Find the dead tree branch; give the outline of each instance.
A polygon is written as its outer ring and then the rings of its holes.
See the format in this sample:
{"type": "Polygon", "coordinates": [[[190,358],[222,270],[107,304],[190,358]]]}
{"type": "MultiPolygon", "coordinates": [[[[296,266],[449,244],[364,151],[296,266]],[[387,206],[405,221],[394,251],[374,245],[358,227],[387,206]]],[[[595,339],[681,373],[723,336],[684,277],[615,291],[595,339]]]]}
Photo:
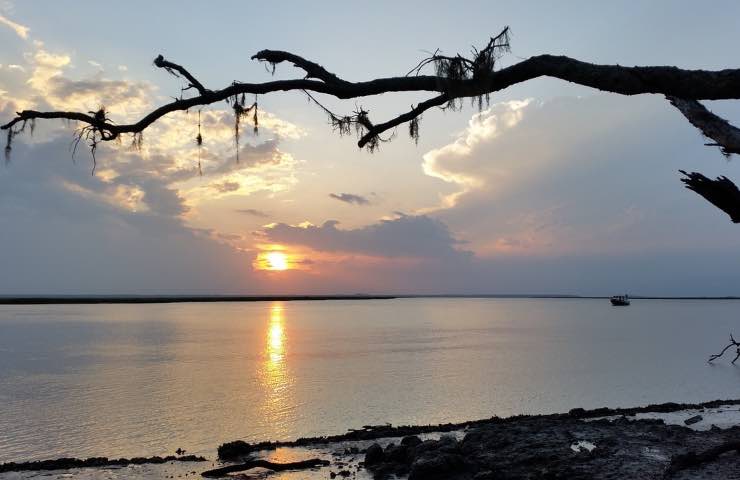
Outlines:
{"type": "Polygon", "coordinates": [[[153,64],[159,68],[163,68],[171,74],[177,77],[182,76],[188,80],[189,86],[184,89],[194,88],[202,95],[206,94],[208,91],[198,80],[183,67],[177,64],[165,60],[161,54],[155,58],[153,64]]]}
{"type": "MultiPolygon", "coordinates": [[[[665,95],[672,98],[693,100],[708,99],[740,99],[740,68],[716,71],[688,70],[670,66],[646,66],[626,67],[618,65],[597,65],[563,56],[543,55],[535,56],[508,67],[496,70],[496,61],[509,47],[509,31],[507,27],[479,51],[474,48],[471,59],[461,56],[450,57],[436,53],[423,61],[413,70],[418,75],[380,78],[368,81],[352,82],[342,79],[319,64],[289,52],[263,49],[251,58],[275,65],[286,61],[307,72],[304,78],[254,83],[236,82],[222,89],[210,90],[185,68],[160,56],[155,59],[154,65],[187,80],[189,88],[197,89],[198,95],[189,98],[179,99],[161,106],[134,123],[118,124],[108,121],[100,122],[92,116],[78,112],[43,112],[32,110],[23,110],[0,128],[13,132],[17,124],[34,119],[64,119],[78,121],[94,127],[105,135],[102,141],[112,140],[123,134],[140,133],[164,115],[214,103],[245,94],[266,94],[272,92],[302,90],[330,95],[340,99],[351,99],[393,92],[433,92],[439,95],[395,119],[374,125],[371,135],[377,135],[413,119],[432,106],[465,98],[480,98],[513,86],[545,75],[604,91],[627,95],[651,93],[665,95]],[[419,75],[425,65],[434,65],[436,75],[419,75]]],[[[364,132],[357,144],[366,146],[369,142],[364,132]]],[[[722,145],[723,139],[711,137],[722,145]]],[[[734,145],[728,145],[728,151],[734,151],[734,145]]]]}
{"type": "Polygon", "coordinates": [[[696,172],[689,173],[683,170],[679,170],[685,177],[681,179],[686,188],[695,192],[703,197],[715,206],[729,215],[733,223],[740,223],[740,189],[731,181],[727,177],[721,176],[714,180],[696,172]]]}
{"type": "MultiPolygon", "coordinates": [[[[727,155],[740,152],[740,129],[707,110],[698,100],[740,99],[740,68],[714,71],[681,69],[673,66],[644,66],[598,65],[563,56],[545,55],[534,56],[504,68],[498,68],[498,60],[510,48],[510,32],[507,26],[480,50],[473,48],[469,56],[446,56],[438,50],[417,64],[407,75],[354,82],[343,79],[317,63],[290,52],[275,50],[262,50],[250,58],[269,64],[274,74],[277,64],[287,62],[306,72],[303,78],[254,83],[234,82],[222,89],[210,90],[184,67],[165,59],[161,54],[155,58],[154,65],[186,80],[187,84],[182,90],[195,90],[198,94],[187,98],[178,98],[153,110],[134,123],[120,124],[109,119],[102,107],[99,112],[42,111],[22,110],[0,128],[7,131],[6,158],[11,154],[13,137],[22,132],[27,123],[40,119],[63,119],[76,121],[84,125],[78,132],[77,139],[87,139],[93,154],[98,143],[114,140],[125,134],[134,134],[141,142],[141,133],[159,119],[170,113],[227,101],[235,110],[235,142],[238,148],[239,130],[239,117],[249,113],[257,125],[257,102],[250,107],[245,104],[245,95],[258,95],[281,91],[303,91],[329,115],[330,122],[342,135],[355,129],[358,139],[358,146],[373,150],[383,141],[382,134],[408,122],[410,136],[418,141],[420,116],[431,107],[460,108],[463,99],[469,98],[481,108],[489,101],[490,95],[514,85],[545,76],[559,79],[604,91],[625,95],[648,94],[663,94],[685,117],[727,155]],[[381,123],[372,123],[368,111],[359,106],[351,115],[336,115],[321,105],[311,94],[324,94],[340,99],[358,99],[393,92],[429,92],[435,95],[396,117],[381,123]],[[434,75],[421,75],[426,66],[434,67],[434,75]]],[[[740,193],[733,183],[723,177],[713,181],[693,172],[683,180],[687,187],[698,193],[730,215],[734,222],[740,222],[740,193]]]]}
{"type": "Polygon", "coordinates": [[[734,364],[740,357],[740,343],[735,340],[732,334],[730,334],[730,343],[726,346],[723,349],[719,354],[711,355],[708,361],[710,363],[719,358],[723,356],[726,351],[733,347],[737,348],[736,349],[736,357],[730,362],[734,364]]]}
{"type": "Polygon", "coordinates": [[[672,105],[676,107],[689,121],[692,125],[698,129],[707,137],[717,142],[716,143],[707,145],[718,146],[725,155],[736,154],[740,154],[740,129],[732,125],[726,120],[709,111],[706,107],[696,100],[683,99],[669,96],[668,99],[672,105]]]}
{"type": "Polygon", "coordinates": [[[306,72],[305,78],[315,78],[331,84],[345,84],[350,83],[341,79],[317,63],[310,61],[289,52],[273,50],[262,50],[250,58],[269,63],[272,67],[273,74],[277,63],[287,62],[291,63],[296,67],[302,69],[306,72]]]}

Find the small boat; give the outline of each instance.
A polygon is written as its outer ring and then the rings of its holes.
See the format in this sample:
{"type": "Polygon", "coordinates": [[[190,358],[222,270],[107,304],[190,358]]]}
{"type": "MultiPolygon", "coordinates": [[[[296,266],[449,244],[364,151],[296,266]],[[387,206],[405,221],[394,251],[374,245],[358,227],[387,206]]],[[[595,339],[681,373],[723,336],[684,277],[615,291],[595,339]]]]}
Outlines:
{"type": "Polygon", "coordinates": [[[628,295],[617,295],[619,296],[614,296],[610,297],[610,301],[613,306],[628,306],[630,305],[630,301],[628,295]]]}

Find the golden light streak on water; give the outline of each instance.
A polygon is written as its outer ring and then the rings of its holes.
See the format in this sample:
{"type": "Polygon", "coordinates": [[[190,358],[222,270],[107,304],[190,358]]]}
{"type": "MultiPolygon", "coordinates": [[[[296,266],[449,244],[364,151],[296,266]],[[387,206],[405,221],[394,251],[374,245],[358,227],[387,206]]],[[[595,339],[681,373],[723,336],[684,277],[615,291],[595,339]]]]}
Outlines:
{"type": "Polygon", "coordinates": [[[264,396],[264,403],[262,408],[265,421],[272,425],[276,436],[280,436],[288,431],[290,415],[294,407],[292,388],[294,380],[288,367],[287,347],[288,343],[285,324],[285,308],[283,302],[275,302],[270,306],[269,320],[265,336],[264,360],[262,364],[260,375],[264,396]]]}

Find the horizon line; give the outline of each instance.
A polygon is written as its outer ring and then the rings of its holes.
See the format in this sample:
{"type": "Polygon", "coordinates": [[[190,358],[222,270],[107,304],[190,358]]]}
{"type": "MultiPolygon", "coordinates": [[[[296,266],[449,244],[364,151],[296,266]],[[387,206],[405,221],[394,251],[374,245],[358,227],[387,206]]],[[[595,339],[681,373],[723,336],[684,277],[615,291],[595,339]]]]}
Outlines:
{"type": "MultiPolygon", "coordinates": [[[[292,301],[370,300],[381,300],[427,298],[532,299],[609,299],[610,295],[546,294],[373,294],[358,293],[352,294],[283,295],[279,294],[269,295],[178,294],[167,295],[155,294],[150,295],[132,294],[113,295],[109,294],[93,295],[86,294],[46,295],[0,295],[0,305],[80,304],[137,304],[247,302],[292,301]]],[[[727,295],[723,296],[670,296],[630,295],[631,299],[656,300],[740,300],[740,296],[727,295]]]]}

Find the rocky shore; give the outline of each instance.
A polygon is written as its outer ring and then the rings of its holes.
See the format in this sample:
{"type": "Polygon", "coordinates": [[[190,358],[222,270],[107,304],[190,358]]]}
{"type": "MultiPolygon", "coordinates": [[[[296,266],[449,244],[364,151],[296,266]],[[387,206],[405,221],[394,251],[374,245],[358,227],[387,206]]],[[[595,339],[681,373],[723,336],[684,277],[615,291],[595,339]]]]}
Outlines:
{"type": "Polygon", "coordinates": [[[367,449],[364,464],[378,478],[387,478],[392,474],[414,480],[426,479],[493,480],[542,478],[547,479],[661,479],[740,478],[740,427],[696,431],[684,426],[668,425],[662,420],[632,420],[625,417],[587,421],[578,416],[560,415],[556,416],[518,418],[482,426],[469,431],[461,441],[448,435],[436,440],[421,441],[417,436],[406,437],[381,449],[377,443],[367,449]]]}
{"type": "MultiPolygon", "coordinates": [[[[636,408],[587,410],[576,408],[567,413],[497,418],[454,424],[394,427],[390,425],[368,426],[339,435],[298,439],[290,442],[266,442],[251,444],[241,441],[230,442],[218,447],[218,461],[211,463],[212,468],[199,474],[211,478],[229,478],[232,474],[257,469],[281,477],[281,472],[300,471],[303,478],[386,478],[476,480],[500,479],[505,480],[542,478],[553,479],[681,479],[740,478],[740,400],[719,400],[700,404],[669,403],[636,408]],[[270,456],[278,449],[293,451],[288,462],[285,455],[270,456]]],[[[105,458],[82,459],[63,459],[0,465],[0,472],[81,468],[96,468],[137,463],[194,462],[207,460],[201,457],[179,456],[109,460],[105,458]]]]}
{"type": "Polygon", "coordinates": [[[157,464],[164,464],[170,462],[205,462],[208,460],[202,456],[188,455],[179,455],[177,456],[163,456],[141,457],[110,459],[106,457],[93,457],[85,459],[71,458],[64,458],[15,463],[17,462],[12,462],[0,464],[0,473],[7,472],[64,470],[84,468],[121,467],[132,465],[157,464]]]}

